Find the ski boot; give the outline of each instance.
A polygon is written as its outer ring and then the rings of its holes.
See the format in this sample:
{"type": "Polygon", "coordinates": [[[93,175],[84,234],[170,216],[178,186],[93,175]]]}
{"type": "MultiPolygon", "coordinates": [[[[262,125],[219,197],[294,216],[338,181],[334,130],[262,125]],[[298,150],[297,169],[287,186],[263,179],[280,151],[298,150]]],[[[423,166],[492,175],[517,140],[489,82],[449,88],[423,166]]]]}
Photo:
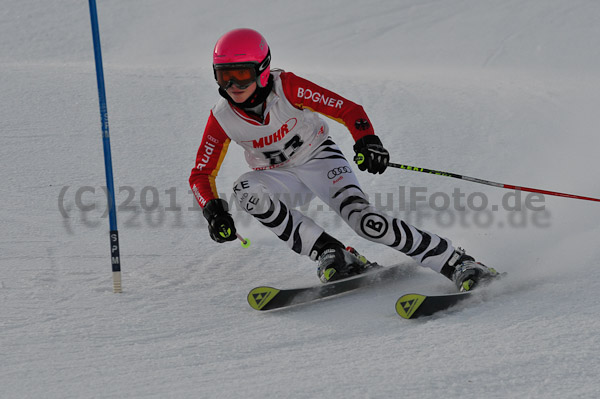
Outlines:
{"type": "Polygon", "coordinates": [[[325,283],[342,279],[361,274],[374,267],[374,264],[368,261],[365,257],[361,255],[353,248],[349,247],[345,248],[337,246],[327,249],[325,249],[318,258],[318,263],[317,274],[321,282],[325,283]]]}
{"type": "Polygon", "coordinates": [[[365,257],[361,255],[354,249],[350,247],[345,248],[341,242],[328,234],[323,232],[316,241],[309,255],[311,259],[318,262],[317,274],[321,282],[325,283],[349,277],[363,273],[368,270],[377,267],[381,267],[378,264],[369,262],[365,257]]]}
{"type": "Polygon", "coordinates": [[[500,277],[500,275],[495,269],[490,268],[479,262],[476,262],[474,258],[466,254],[463,248],[457,248],[446,264],[442,268],[441,273],[454,282],[460,292],[470,291],[477,287],[489,284],[492,280],[500,277]]]}

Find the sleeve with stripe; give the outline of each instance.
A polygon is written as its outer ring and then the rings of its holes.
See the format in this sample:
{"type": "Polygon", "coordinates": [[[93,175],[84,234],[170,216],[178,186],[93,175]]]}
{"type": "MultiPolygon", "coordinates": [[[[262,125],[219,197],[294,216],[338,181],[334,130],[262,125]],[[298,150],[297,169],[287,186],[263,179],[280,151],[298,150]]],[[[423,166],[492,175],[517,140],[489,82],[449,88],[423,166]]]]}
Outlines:
{"type": "Polygon", "coordinates": [[[218,198],[218,194],[215,181],[220,168],[227,151],[230,141],[226,133],[211,112],[197,153],[195,166],[192,170],[189,179],[189,183],[193,193],[200,206],[204,207],[209,200],[218,198]]]}
{"type": "Polygon", "coordinates": [[[282,72],[281,75],[282,84],[285,95],[289,102],[299,109],[308,109],[328,117],[346,126],[352,135],[355,141],[367,135],[373,135],[374,131],[371,123],[367,115],[362,106],[351,101],[306,79],[297,76],[290,72],[282,72]]]}

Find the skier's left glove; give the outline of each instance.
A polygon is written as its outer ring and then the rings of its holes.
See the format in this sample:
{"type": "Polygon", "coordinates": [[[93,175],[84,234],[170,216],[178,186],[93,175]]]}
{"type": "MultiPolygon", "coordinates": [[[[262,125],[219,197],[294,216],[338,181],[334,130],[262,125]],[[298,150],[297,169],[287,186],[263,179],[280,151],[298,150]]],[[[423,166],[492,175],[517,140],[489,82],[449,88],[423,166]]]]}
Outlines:
{"type": "Polygon", "coordinates": [[[217,198],[209,201],[207,203],[203,209],[203,214],[208,222],[208,228],[210,236],[215,242],[222,243],[228,241],[232,241],[236,239],[236,230],[235,225],[230,213],[228,211],[228,205],[226,201],[217,198]]]}
{"type": "Polygon", "coordinates": [[[356,154],[354,159],[361,171],[367,170],[369,172],[375,174],[384,172],[388,165],[389,161],[389,152],[384,148],[380,139],[374,135],[368,135],[357,140],[353,148],[356,154]]]}

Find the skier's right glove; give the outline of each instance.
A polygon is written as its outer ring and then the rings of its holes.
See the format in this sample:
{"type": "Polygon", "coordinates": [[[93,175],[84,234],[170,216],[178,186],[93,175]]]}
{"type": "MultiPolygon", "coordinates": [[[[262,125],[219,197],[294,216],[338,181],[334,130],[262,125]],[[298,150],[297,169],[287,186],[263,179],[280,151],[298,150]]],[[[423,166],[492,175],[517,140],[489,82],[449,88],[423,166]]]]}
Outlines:
{"type": "Polygon", "coordinates": [[[210,236],[215,242],[222,243],[228,241],[232,241],[236,239],[236,230],[233,219],[228,211],[228,203],[222,199],[213,199],[208,201],[203,210],[203,214],[208,222],[208,228],[210,236]]]}

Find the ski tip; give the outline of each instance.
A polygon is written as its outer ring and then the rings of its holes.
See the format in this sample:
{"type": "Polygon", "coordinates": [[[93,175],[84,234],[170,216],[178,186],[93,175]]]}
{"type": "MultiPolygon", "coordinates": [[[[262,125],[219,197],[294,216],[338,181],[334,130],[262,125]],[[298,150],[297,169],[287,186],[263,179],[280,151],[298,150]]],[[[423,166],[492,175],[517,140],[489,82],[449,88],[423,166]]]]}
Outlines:
{"type": "Polygon", "coordinates": [[[260,286],[262,287],[257,287],[251,290],[248,295],[247,298],[249,304],[253,309],[260,310],[264,310],[265,306],[281,291],[273,287],[260,286]]]}
{"type": "Polygon", "coordinates": [[[418,294],[406,294],[401,297],[397,300],[395,308],[398,315],[406,319],[412,318],[415,313],[420,306],[423,302],[425,300],[426,296],[418,294]]]}

